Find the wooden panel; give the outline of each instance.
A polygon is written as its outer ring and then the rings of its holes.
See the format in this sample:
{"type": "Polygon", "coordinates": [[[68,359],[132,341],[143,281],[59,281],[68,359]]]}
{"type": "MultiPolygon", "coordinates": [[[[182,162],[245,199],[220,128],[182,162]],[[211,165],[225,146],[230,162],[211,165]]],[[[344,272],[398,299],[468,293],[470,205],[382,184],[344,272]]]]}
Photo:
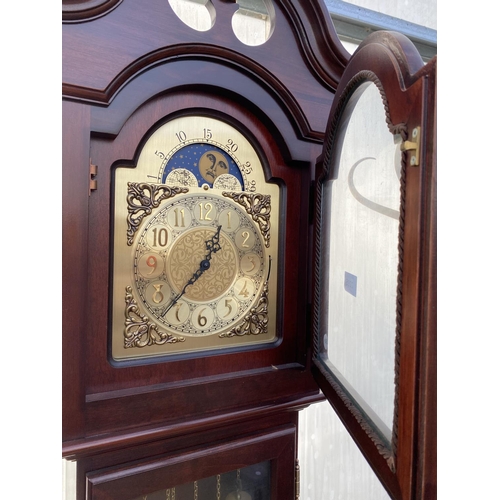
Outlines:
{"type": "MultiPolygon", "coordinates": [[[[421,331],[419,348],[421,353],[419,372],[420,376],[418,392],[419,403],[417,430],[418,434],[417,453],[419,457],[416,466],[416,497],[430,499],[437,498],[437,336],[437,213],[436,118],[436,95],[429,91],[430,98],[427,102],[427,123],[434,125],[428,128],[428,132],[424,138],[426,145],[424,149],[427,158],[422,159],[427,166],[423,178],[423,183],[426,187],[425,209],[422,222],[422,237],[429,242],[423,252],[422,261],[423,274],[422,281],[422,293],[419,309],[421,317],[421,331]]],[[[425,84],[429,89],[436,88],[436,73],[431,73],[426,79],[425,84]]]]}
{"type": "Polygon", "coordinates": [[[272,460],[272,474],[271,481],[274,486],[273,499],[294,497],[294,476],[288,472],[294,469],[295,457],[295,427],[287,427],[259,435],[251,435],[236,441],[228,441],[220,445],[193,450],[172,457],[156,458],[145,463],[136,463],[113,468],[112,470],[98,471],[87,474],[87,499],[92,500],[124,500],[131,499],[166,488],[171,488],[176,486],[265,461],[272,460]]]}
{"type": "MultiPolygon", "coordinates": [[[[73,263],[80,261],[86,270],[85,279],[79,286],[86,289],[80,307],[86,307],[78,354],[86,362],[75,365],[71,377],[83,386],[81,392],[72,395],[77,405],[72,409],[83,424],[82,431],[65,440],[65,455],[69,456],[71,449],[85,454],[84,439],[90,449],[104,435],[128,434],[137,436],[138,429],[146,430],[156,426],[171,426],[179,430],[184,422],[203,422],[202,414],[207,418],[220,418],[223,412],[233,414],[253,408],[265,408],[271,404],[285,405],[306,397],[317,398],[318,389],[307,367],[306,323],[307,319],[308,257],[309,163],[285,161],[284,154],[291,155],[283,146],[282,130],[268,119],[255,102],[249,111],[241,102],[210,93],[190,89],[157,96],[138,108],[118,129],[118,135],[110,135],[92,129],[92,116],[86,131],[78,130],[78,134],[90,136],[90,156],[97,167],[97,187],[88,198],[88,257],[83,253],[73,263]],[[282,184],[284,198],[282,226],[285,262],[280,293],[280,329],[283,338],[275,348],[165,362],[126,363],[117,368],[108,358],[109,284],[112,167],[118,162],[133,164],[145,135],[160,121],[174,113],[202,110],[224,118],[248,132],[265,160],[266,176],[282,184]]],[[[112,128],[122,119],[111,112],[109,116],[98,108],[101,126],[105,120],[112,128]]],[[[305,155],[316,155],[319,149],[318,144],[303,142],[305,155]]],[[[71,204],[75,201],[69,198],[66,203],[71,204]]]]}
{"type": "Polygon", "coordinates": [[[263,414],[260,418],[244,418],[238,421],[228,422],[223,427],[205,428],[189,434],[183,434],[165,439],[153,440],[143,444],[126,448],[109,448],[82,458],[78,462],[78,476],[77,480],[78,498],[92,498],[90,491],[97,495],[106,494],[111,498],[123,493],[124,485],[132,482],[143,494],[201,478],[200,469],[187,463],[191,458],[197,460],[206,471],[206,475],[210,475],[266,460],[278,460],[273,469],[275,488],[284,481],[286,489],[290,487],[294,460],[297,423],[297,414],[293,412],[263,414]],[[283,461],[289,453],[291,457],[291,463],[287,463],[290,459],[283,461]],[[178,464],[177,470],[173,471],[171,464],[178,464]],[[91,484],[87,495],[87,483],[91,484]],[[281,475],[276,474],[276,470],[281,471],[281,475]]]}
{"type": "Polygon", "coordinates": [[[63,336],[62,348],[64,353],[62,366],[63,400],[63,434],[68,440],[82,435],[84,427],[84,420],[82,412],[84,397],[84,374],[85,365],[84,356],[87,313],[87,272],[88,216],[89,182],[89,163],[90,137],[88,133],[90,122],[90,106],[75,103],[63,102],[63,119],[66,125],[63,129],[63,142],[62,199],[63,206],[62,215],[62,234],[64,242],[62,256],[62,326],[64,332],[72,332],[63,336]]]}

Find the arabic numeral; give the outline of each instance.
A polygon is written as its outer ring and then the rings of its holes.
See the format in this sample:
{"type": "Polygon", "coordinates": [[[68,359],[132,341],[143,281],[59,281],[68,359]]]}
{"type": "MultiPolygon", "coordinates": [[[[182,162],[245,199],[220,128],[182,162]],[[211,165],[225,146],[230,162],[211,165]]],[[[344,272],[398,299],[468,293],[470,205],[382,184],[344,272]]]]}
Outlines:
{"type": "Polygon", "coordinates": [[[185,213],[184,209],[180,209],[180,211],[178,208],[174,209],[175,219],[175,227],[185,227],[185,213]],[[179,221],[179,217],[180,219],[180,224],[179,221]]]}
{"type": "Polygon", "coordinates": [[[203,221],[212,221],[211,214],[211,213],[213,209],[213,205],[210,203],[201,203],[199,204],[200,210],[200,220],[203,221]]]}
{"type": "Polygon", "coordinates": [[[203,311],[204,313],[205,308],[201,310],[198,316],[197,320],[200,327],[205,327],[207,324],[208,320],[206,316],[202,315],[203,311]]]}
{"type": "Polygon", "coordinates": [[[159,246],[164,247],[167,245],[168,239],[168,234],[166,229],[164,228],[160,228],[158,232],[158,228],[154,228],[153,231],[153,236],[154,240],[153,242],[153,246],[159,246]]]}
{"type": "Polygon", "coordinates": [[[229,139],[227,144],[225,148],[234,153],[238,150],[238,145],[231,139],[229,139]]]}
{"type": "Polygon", "coordinates": [[[232,304],[231,306],[232,299],[230,298],[225,300],[225,306],[228,310],[228,312],[223,316],[225,317],[229,316],[231,313],[233,309],[232,304]]]}
{"type": "Polygon", "coordinates": [[[243,288],[239,293],[239,295],[246,298],[250,295],[247,289],[247,285],[246,281],[243,288]]]}
{"type": "Polygon", "coordinates": [[[242,245],[242,247],[247,248],[249,247],[247,243],[250,237],[250,233],[247,231],[243,231],[242,235],[244,239],[242,245]]]}
{"type": "Polygon", "coordinates": [[[207,140],[212,138],[212,134],[211,129],[207,129],[205,128],[203,129],[204,131],[204,138],[207,139],[207,140]]]}
{"type": "Polygon", "coordinates": [[[184,131],[180,131],[176,133],[176,136],[180,143],[186,141],[187,137],[186,133],[184,131]]]}

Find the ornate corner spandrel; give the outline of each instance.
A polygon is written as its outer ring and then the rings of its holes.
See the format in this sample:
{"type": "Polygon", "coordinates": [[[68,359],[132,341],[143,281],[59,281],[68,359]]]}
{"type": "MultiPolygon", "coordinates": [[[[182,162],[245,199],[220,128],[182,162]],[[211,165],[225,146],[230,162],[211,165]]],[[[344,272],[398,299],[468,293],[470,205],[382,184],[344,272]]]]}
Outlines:
{"type": "Polygon", "coordinates": [[[271,206],[271,196],[257,193],[237,192],[223,192],[222,195],[231,199],[243,207],[246,211],[258,225],[264,240],[266,248],[269,248],[270,244],[270,232],[271,226],[270,222],[271,206]]]}
{"type": "Polygon", "coordinates": [[[131,286],[126,287],[125,301],[126,305],[125,312],[124,347],[129,348],[137,347],[141,348],[147,346],[168,344],[184,342],[185,338],[181,336],[175,336],[159,330],[156,325],[149,320],[147,316],[141,313],[136,301],[133,296],[131,286]]]}
{"type": "Polygon", "coordinates": [[[250,309],[248,313],[245,315],[241,324],[235,327],[228,332],[219,335],[220,338],[229,338],[237,336],[266,334],[268,330],[268,282],[265,281],[262,293],[256,305],[250,309]]]}
{"type": "Polygon", "coordinates": [[[181,193],[186,193],[190,190],[184,187],[176,187],[156,184],[128,182],[127,205],[128,212],[127,221],[127,243],[130,247],[133,242],[134,236],[144,218],[152,213],[152,210],[160,205],[162,201],[173,197],[181,193]]]}

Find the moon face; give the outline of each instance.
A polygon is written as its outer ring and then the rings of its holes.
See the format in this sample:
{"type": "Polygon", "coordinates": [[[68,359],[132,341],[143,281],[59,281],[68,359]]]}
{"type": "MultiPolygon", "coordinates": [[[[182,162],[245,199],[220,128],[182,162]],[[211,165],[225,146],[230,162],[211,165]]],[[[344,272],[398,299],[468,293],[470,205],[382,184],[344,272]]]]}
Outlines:
{"type": "Polygon", "coordinates": [[[212,185],[216,178],[223,174],[229,173],[229,167],[227,162],[224,156],[216,150],[211,150],[202,155],[199,162],[199,169],[201,176],[212,185]]]}

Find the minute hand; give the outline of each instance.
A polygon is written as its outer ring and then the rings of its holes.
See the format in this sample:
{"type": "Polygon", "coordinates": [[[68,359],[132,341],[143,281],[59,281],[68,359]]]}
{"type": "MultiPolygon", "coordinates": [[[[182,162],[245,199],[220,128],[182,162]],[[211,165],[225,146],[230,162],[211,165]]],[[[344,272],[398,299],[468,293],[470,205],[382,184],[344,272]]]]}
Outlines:
{"type": "Polygon", "coordinates": [[[204,259],[202,260],[198,269],[189,280],[185,285],[181,291],[173,300],[164,312],[163,311],[162,317],[164,317],[168,312],[178,301],[182,297],[186,291],[187,287],[195,283],[201,276],[204,272],[210,268],[210,262],[212,255],[221,249],[219,242],[220,235],[221,225],[219,225],[215,234],[209,240],[205,241],[207,252],[204,259]]]}

